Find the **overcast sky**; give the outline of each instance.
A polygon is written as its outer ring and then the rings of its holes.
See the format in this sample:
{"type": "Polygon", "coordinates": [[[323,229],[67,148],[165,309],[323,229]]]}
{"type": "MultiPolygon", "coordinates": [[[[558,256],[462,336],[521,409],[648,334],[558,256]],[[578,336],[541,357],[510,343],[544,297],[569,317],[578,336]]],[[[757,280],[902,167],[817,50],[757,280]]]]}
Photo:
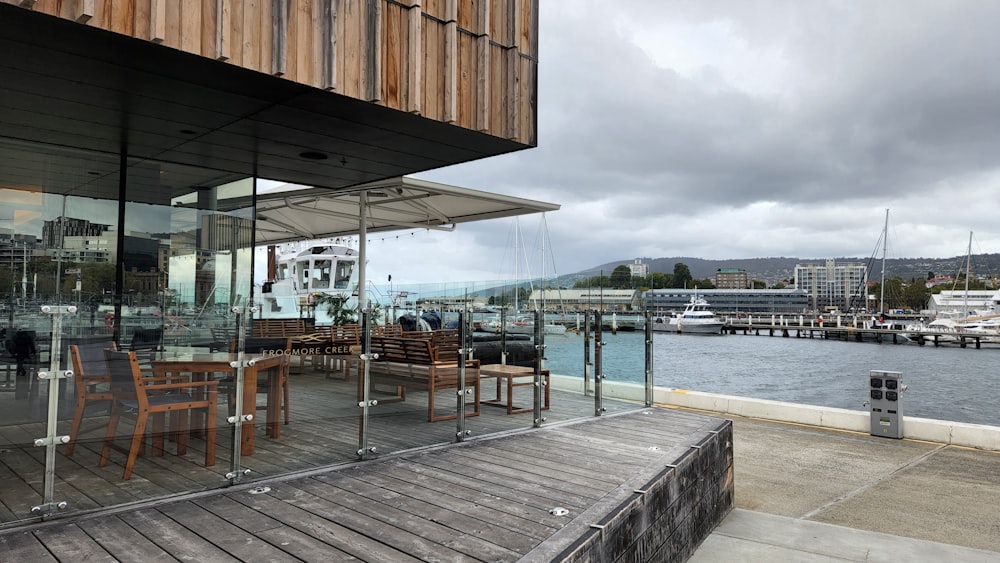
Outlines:
{"type": "MultiPolygon", "coordinates": [[[[1000,2],[884,0],[876,2],[770,1],[548,0],[540,2],[539,129],[537,148],[417,175],[424,179],[562,204],[561,211],[547,214],[546,273],[567,274],[622,258],[686,256],[716,259],[786,256],[803,258],[868,257],[875,252],[889,208],[889,258],[964,256],[970,232],[974,232],[973,253],[1000,253],[1000,74],[998,70],[1000,2]]],[[[369,280],[382,281],[391,273],[394,283],[504,279],[513,275],[512,219],[463,224],[453,233],[411,231],[373,236],[369,245],[369,280]]],[[[540,251],[538,216],[525,216],[518,221],[528,254],[540,251]]],[[[528,266],[540,270],[540,255],[528,266]]]]}

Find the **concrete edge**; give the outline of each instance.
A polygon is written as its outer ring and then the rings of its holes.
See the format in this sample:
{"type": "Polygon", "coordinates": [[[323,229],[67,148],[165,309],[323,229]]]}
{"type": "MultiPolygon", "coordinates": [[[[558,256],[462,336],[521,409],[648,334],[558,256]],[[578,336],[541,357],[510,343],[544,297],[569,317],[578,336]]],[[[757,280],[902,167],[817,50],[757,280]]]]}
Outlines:
{"type": "MultiPolygon", "coordinates": [[[[732,396],[673,388],[654,387],[653,402],[659,405],[681,407],[737,416],[803,424],[820,427],[870,433],[870,416],[867,412],[844,409],[732,396]]],[[[904,416],[902,425],[904,438],[1000,452],[1000,427],[904,416]]],[[[604,397],[644,402],[645,394],[643,385],[631,383],[612,382],[602,380],[602,393],[604,397]]],[[[583,393],[584,383],[582,378],[562,375],[551,375],[552,388],[583,393]]]]}

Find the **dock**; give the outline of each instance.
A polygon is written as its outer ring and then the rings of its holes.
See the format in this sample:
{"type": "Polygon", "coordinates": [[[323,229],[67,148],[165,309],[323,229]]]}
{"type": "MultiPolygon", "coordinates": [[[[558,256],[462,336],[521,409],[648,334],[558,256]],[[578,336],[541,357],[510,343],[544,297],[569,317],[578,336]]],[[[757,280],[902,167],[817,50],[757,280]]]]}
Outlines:
{"type": "Polygon", "coordinates": [[[645,408],[460,443],[446,444],[234,487],[0,531],[0,561],[149,561],[158,560],[237,561],[328,561],[354,559],[362,561],[591,561],[603,560],[684,561],[733,508],[732,423],[711,415],[660,408],[645,408]]]}
{"type": "Polygon", "coordinates": [[[729,321],[722,329],[723,333],[791,338],[813,338],[860,342],[866,342],[944,346],[980,349],[985,345],[1000,344],[1000,336],[968,332],[943,332],[939,331],[845,325],[796,324],[757,323],[734,321],[729,321]]]}
{"type": "MultiPolygon", "coordinates": [[[[573,554],[565,536],[578,534],[573,525],[599,531],[608,521],[594,521],[594,512],[621,505],[619,495],[638,495],[624,470],[646,462],[651,468],[663,461],[648,445],[655,435],[683,446],[684,431],[719,417],[718,413],[657,408],[520,432],[498,438],[404,452],[374,462],[322,469],[303,475],[63,521],[57,521],[0,532],[0,559],[46,561],[118,561],[192,558],[201,561],[327,561],[354,553],[362,561],[403,561],[419,559],[550,561],[573,554]],[[462,557],[463,550],[475,550],[476,557],[462,557]],[[555,507],[569,511],[557,517],[555,507]]],[[[945,561],[1000,563],[996,506],[1000,505],[1000,484],[994,477],[1000,453],[916,440],[893,440],[860,433],[727,415],[732,424],[734,508],[689,554],[692,563],[776,561],[940,562],[945,561]]]]}

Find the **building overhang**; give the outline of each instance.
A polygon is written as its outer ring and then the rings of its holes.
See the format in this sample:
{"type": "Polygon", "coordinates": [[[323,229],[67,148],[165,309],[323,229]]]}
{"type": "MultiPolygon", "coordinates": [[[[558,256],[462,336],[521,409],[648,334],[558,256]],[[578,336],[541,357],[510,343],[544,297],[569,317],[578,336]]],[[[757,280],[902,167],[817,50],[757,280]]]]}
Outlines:
{"type": "Polygon", "coordinates": [[[250,176],[336,190],[523,149],[529,145],[459,127],[156,44],[0,3],[0,126],[0,188],[103,198],[118,193],[120,172],[126,170],[130,201],[162,204],[196,186],[221,184],[250,176]]]}

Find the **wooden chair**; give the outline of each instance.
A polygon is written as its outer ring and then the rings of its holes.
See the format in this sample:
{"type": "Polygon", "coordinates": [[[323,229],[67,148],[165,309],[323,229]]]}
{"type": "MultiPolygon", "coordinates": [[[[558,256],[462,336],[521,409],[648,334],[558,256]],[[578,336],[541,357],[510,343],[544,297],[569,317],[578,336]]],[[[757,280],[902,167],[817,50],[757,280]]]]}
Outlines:
{"type": "Polygon", "coordinates": [[[154,455],[161,455],[163,450],[163,424],[165,414],[171,413],[171,432],[177,442],[177,455],[186,455],[189,416],[191,410],[202,409],[206,410],[204,435],[206,441],[205,452],[205,466],[213,466],[215,462],[217,391],[218,381],[182,382],[165,383],[169,378],[143,377],[135,352],[124,352],[104,350],[112,391],[114,397],[112,411],[99,462],[101,468],[107,464],[111,448],[121,449],[114,444],[118,423],[125,410],[135,411],[136,417],[122,479],[130,479],[143,441],[149,418],[153,414],[154,455]],[[200,389],[205,393],[192,393],[200,389]]]}
{"type": "MultiPolygon", "coordinates": [[[[278,350],[291,350],[291,338],[279,337],[246,337],[244,344],[244,349],[247,354],[258,354],[263,351],[278,350]]],[[[289,406],[289,379],[291,362],[290,356],[286,356],[277,376],[281,378],[278,386],[281,390],[281,402],[280,409],[283,409],[284,424],[288,425],[290,421],[289,406]]],[[[258,393],[265,392],[267,402],[280,399],[271,397],[269,391],[270,387],[268,379],[258,376],[257,387],[258,393]]],[[[227,390],[230,415],[234,414],[236,388],[231,379],[227,379],[227,390]]],[[[237,353],[237,340],[233,339],[230,346],[230,353],[237,353]]],[[[267,409],[266,405],[255,407],[262,410],[267,409]]]]}
{"type": "Polygon", "coordinates": [[[107,365],[104,353],[105,349],[118,350],[114,341],[101,342],[69,345],[69,351],[74,373],[74,381],[76,393],[76,404],[70,432],[70,440],[66,445],[65,456],[71,457],[79,434],[87,402],[104,401],[112,401],[114,397],[110,387],[111,378],[107,370],[107,365]],[[98,389],[98,385],[107,384],[106,388],[98,389]]]}

